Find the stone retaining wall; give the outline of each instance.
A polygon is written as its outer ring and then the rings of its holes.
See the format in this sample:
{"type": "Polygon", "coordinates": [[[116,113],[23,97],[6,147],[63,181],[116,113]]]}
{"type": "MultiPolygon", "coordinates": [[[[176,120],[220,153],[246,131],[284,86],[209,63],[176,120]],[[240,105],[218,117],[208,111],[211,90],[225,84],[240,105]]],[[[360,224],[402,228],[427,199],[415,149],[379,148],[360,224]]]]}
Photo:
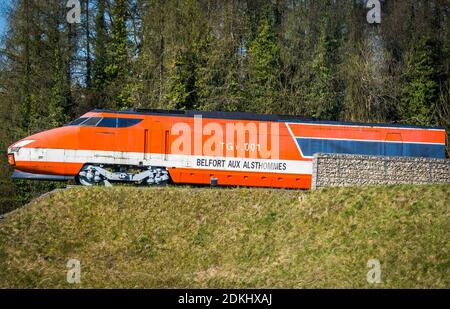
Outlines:
{"type": "Polygon", "coordinates": [[[421,158],[409,157],[392,157],[338,154],[315,154],[313,161],[313,179],[312,188],[316,189],[325,187],[340,186],[369,185],[398,184],[416,184],[439,183],[450,183],[450,160],[442,159],[421,158]]]}

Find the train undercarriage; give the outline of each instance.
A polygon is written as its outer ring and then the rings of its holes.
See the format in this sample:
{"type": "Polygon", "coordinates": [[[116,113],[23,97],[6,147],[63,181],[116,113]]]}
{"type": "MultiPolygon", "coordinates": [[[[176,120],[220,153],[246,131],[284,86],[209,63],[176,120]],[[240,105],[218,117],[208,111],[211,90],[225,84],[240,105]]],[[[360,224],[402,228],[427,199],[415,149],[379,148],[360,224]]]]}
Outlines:
{"type": "Polygon", "coordinates": [[[164,167],[142,166],[106,165],[90,164],[86,164],[82,169],[76,178],[77,182],[82,185],[87,186],[99,185],[112,186],[112,183],[116,182],[125,183],[131,183],[141,185],[165,185],[169,183],[170,177],[168,170],[164,167]]]}

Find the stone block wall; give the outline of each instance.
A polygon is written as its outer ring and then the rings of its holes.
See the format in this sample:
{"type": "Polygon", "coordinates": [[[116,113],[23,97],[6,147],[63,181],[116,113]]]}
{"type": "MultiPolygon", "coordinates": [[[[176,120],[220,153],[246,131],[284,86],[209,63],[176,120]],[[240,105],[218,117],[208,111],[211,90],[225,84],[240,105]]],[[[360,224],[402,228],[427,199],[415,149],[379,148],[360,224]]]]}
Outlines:
{"type": "Polygon", "coordinates": [[[417,184],[440,183],[450,183],[450,160],[441,159],[406,157],[394,157],[355,155],[337,154],[315,154],[313,161],[313,179],[312,188],[316,189],[325,187],[340,186],[371,185],[398,184],[417,184]]]}

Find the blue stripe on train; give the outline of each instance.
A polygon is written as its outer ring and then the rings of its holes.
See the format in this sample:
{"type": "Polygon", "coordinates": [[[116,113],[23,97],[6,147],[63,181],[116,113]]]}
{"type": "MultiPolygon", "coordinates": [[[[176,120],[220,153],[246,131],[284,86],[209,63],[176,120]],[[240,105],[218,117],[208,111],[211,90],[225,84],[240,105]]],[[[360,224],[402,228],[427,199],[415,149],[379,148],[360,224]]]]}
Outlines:
{"type": "Polygon", "coordinates": [[[316,153],[341,153],[348,154],[371,155],[398,156],[423,157],[434,158],[445,158],[445,146],[443,145],[399,142],[367,141],[335,140],[306,138],[296,138],[298,144],[304,156],[312,156],[316,153]]]}

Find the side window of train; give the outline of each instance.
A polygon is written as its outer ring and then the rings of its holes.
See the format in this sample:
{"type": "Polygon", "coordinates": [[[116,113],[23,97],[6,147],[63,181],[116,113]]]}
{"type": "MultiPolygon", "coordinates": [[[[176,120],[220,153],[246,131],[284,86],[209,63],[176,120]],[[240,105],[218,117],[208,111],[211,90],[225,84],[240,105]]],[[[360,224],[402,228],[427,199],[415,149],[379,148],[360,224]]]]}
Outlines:
{"type": "MultiPolygon", "coordinates": [[[[92,125],[99,127],[112,128],[127,128],[135,125],[141,122],[144,119],[126,118],[104,117],[99,121],[92,125]]],[[[90,125],[95,122],[90,120],[84,123],[82,124],[84,125],[88,124],[87,123],[90,125]]]]}
{"type": "Polygon", "coordinates": [[[116,128],[117,128],[117,123],[118,119],[117,118],[113,118],[107,117],[108,118],[103,118],[97,125],[97,127],[116,128]]]}
{"type": "Polygon", "coordinates": [[[128,118],[118,118],[117,128],[127,128],[135,125],[141,122],[144,119],[128,118]]]}

